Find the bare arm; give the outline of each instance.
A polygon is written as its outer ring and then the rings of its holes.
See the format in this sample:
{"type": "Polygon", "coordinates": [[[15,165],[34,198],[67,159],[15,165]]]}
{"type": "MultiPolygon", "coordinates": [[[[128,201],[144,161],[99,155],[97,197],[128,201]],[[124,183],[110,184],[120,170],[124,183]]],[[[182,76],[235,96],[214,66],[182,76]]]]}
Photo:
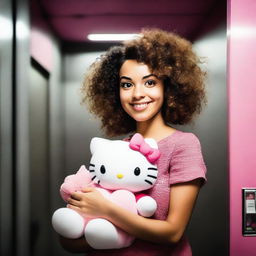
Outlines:
{"type": "Polygon", "coordinates": [[[137,238],[154,242],[165,243],[175,243],[180,240],[189,221],[200,187],[200,180],[198,179],[193,181],[171,186],[170,197],[169,214],[165,221],[146,218],[129,212],[115,204],[103,198],[99,192],[92,188],[85,190],[85,193],[74,193],[69,201],[69,207],[76,210],[80,211],[90,217],[95,216],[106,218],[114,224],[137,238]]]}

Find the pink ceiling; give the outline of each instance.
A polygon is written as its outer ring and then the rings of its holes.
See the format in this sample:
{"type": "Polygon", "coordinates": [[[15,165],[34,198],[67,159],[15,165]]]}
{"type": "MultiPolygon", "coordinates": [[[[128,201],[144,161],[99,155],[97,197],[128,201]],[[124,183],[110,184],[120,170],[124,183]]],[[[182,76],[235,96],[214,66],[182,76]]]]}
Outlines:
{"type": "Polygon", "coordinates": [[[201,28],[219,1],[217,0],[50,0],[38,0],[37,2],[55,33],[62,41],[75,42],[83,42],[87,40],[86,37],[88,33],[134,33],[139,32],[142,27],[158,27],[170,31],[174,31],[188,38],[192,38],[201,28]]]}

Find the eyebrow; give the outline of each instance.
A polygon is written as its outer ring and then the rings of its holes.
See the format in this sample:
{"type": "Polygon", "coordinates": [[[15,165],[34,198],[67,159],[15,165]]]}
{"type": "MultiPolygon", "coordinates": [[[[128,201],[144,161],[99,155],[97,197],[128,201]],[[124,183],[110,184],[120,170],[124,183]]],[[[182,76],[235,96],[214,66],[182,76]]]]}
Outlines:
{"type": "MultiPolygon", "coordinates": [[[[157,77],[155,78],[159,78],[154,74],[148,74],[150,75],[143,76],[142,79],[143,80],[148,78],[152,76],[157,77]]],[[[125,76],[121,76],[120,79],[121,80],[122,79],[126,79],[131,81],[133,80],[129,77],[125,76]]]]}
{"type": "Polygon", "coordinates": [[[126,76],[122,76],[121,75],[120,80],[123,79],[132,80],[132,79],[126,76]]]}
{"type": "Polygon", "coordinates": [[[142,80],[146,79],[152,76],[156,77],[156,78],[158,77],[154,74],[150,74],[148,75],[143,77],[142,80]]]}

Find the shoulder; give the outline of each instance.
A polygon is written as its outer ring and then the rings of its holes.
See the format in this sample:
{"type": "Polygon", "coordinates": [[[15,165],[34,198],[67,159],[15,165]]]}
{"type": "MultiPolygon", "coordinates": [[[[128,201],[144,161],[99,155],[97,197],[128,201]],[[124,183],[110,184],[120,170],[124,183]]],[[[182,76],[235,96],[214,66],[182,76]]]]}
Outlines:
{"type": "Polygon", "coordinates": [[[175,138],[174,146],[172,156],[173,159],[177,159],[181,160],[182,159],[187,161],[188,160],[189,161],[193,159],[201,159],[202,157],[202,153],[201,144],[198,137],[193,133],[187,132],[180,132],[179,136],[175,138]]]}
{"type": "Polygon", "coordinates": [[[176,140],[175,142],[176,146],[185,146],[196,145],[200,145],[200,142],[198,138],[194,133],[188,132],[183,132],[179,131],[178,134],[178,136],[176,136],[176,140]]]}
{"type": "Polygon", "coordinates": [[[185,132],[178,130],[177,129],[174,133],[166,137],[158,142],[158,146],[161,153],[160,163],[162,161],[173,161],[171,160],[177,157],[175,156],[181,156],[185,154],[191,155],[189,154],[192,152],[200,152],[201,148],[199,140],[195,134],[189,132],[185,132]]]}
{"type": "Polygon", "coordinates": [[[201,144],[198,137],[193,133],[189,132],[177,131],[174,135],[167,139],[166,144],[172,153],[171,154],[172,157],[176,156],[187,155],[199,155],[202,153],[201,150],[201,144]]]}
{"type": "Polygon", "coordinates": [[[198,145],[200,142],[197,136],[193,133],[189,132],[185,132],[178,130],[177,129],[174,133],[160,141],[159,140],[159,144],[172,145],[176,147],[189,145],[194,144],[198,145]]]}

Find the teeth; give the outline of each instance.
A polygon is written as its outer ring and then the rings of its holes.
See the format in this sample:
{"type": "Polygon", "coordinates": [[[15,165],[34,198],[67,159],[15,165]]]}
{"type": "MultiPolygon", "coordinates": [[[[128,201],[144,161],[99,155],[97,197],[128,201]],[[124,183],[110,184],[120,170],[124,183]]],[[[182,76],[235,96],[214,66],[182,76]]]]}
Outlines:
{"type": "Polygon", "coordinates": [[[141,107],[142,108],[147,106],[149,104],[145,103],[143,104],[134,104],[135,107],[141,107]]]}
{"type": "Polygon", "coordinates": [[[149,103],[144,103],[140,104],[133,104],[133,107],[138,110],[142,110],[146,108],[148,104],[149,103]]]}
{"type": "Polygon", "coordinates": [[[133,106],[135,110],[142,110],[146,109],[149,103],[134,103],[133,106]]]}

